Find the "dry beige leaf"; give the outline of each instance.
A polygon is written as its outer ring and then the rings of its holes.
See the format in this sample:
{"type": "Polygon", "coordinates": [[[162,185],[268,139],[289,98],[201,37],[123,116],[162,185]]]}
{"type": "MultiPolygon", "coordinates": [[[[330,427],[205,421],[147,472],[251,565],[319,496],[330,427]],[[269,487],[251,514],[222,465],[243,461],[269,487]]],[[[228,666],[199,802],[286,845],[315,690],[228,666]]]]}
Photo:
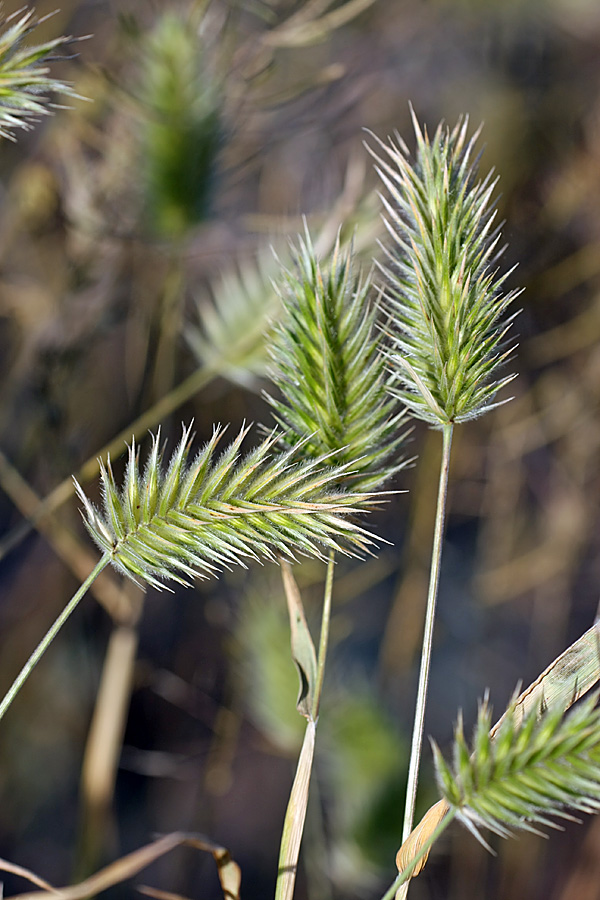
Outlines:
{"type": "MultiPolygon", "coordinates": [[[[396,861],[399,872],[403,872],[418,854],[422,847],[435,830],[449,810],[447,803],[443,798],[430,808],[402,845],[397,854],[396,861]]],[[[418,875],[425,865],[429,855],[429,850],[416,865],[411,877],[418,875]]]]}
{"type": "Polygon", "coordinates": [[[239,867],[232,859],[228,851],[201,835],[173,832],[117,860],[78,884],[49,891],[31,892],[12,896],[11,900],[54,900],[84,900],[130,878],[157,859],[178,846],[188,846],[211,853],[217,864],[224,900],[239,900],[240,895],[241,873],[239,867]]]}

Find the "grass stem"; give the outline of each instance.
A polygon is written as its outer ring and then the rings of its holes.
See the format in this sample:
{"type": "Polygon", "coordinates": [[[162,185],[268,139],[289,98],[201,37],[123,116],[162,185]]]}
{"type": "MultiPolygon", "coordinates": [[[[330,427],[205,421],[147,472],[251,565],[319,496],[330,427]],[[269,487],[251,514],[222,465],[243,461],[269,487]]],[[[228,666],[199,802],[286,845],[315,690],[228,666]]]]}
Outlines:
{"type": "Polygon", "coordinates": [[[0,704],[0,720],[1,720],[30,674],[50,644],[101,571],[107,566],[110,560],[109,554],[105,554],[99,561],[89,575],[75,593],[67,605],[51,626],[25,664],[0,704]]]}
{"type": "Polygon", "coordinates": [[[314,755],[316,724],[315,720],[309,719],[306,724],[306,730],[285,816],[281,842],[276,885],[275,900],[290,900],[293,896],[297,871],[299,853],[308,803],[309,785],[314,755]]]}
{"type": "Polygon", "coordinates": [[[449,465],[453,430],[453,424],[446,424],[443,428],[443,448],[439,484],[427,604],[422,651],[409,767],[402,841],[406,840],[412,829],[413,823],[424,728],[424,724],[431,656],[432,641],[438,590],[447,494],[449,465]]]}

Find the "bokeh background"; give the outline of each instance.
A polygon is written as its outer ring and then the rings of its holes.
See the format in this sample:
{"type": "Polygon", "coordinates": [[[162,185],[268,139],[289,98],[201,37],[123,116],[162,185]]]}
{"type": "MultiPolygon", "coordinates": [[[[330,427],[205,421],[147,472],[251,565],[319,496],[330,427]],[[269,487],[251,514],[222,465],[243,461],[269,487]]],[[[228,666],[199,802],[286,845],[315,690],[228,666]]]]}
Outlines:
{"type": "MultiPolygon", "coordinates": [[[[322,253],[328,252],[340,225],[368,268],[381,234],[376,177],[362,144],[366,127],[383,137],[397,129],[412,147],[409,101],[429,128],[467,113],[474,128],[483,122],[481,170],[500,174],[498,204],[508,245],[502,265],[518,265],[509,286],[523,286],[513,401],[457,432],[426,731],[447,748],[458,708],[472,724],[485,687],[501,713],[519,679],[527,684],[595,620],[600,572],[600,8],[597,0],[307,0],[180,2],[63,0],[61,11],[40,27],[40,37],[92,34],[73,60],[53,64],[86,97],[0,149],[0,524],[0,683],[3,691],[96,559],[72,496],[34,529],[21,527],[45,495],[73,474],[119,433],[160,428],[170,448],[193,417],[198,443],[210,436],[213,423],[269,422],[262,335],[277,311],[269,279],[278,276],[270,246],[286,261],[286,241],[307,222],[322,253]]],[[[296,677],[290,658],[284,600],[277,568],[238,570],[192,589],[143,595],[113,574],[100,581],[51,648],[0,727],[0,856],[63,885],[171,830],[201,832],[229,849],[242,868],[244,900],[273,896],[280,829],[304,725],[295,711],[296,677]]],[[[377,899],[392,880],[401,826],[408,738],[414,704],[441,437],[418,426],[410,444],[418,464],[397,478],[398,495],[369,524],[388,541],[376,559],[338,563],[333,628],[314,784],[297,890],[297,900],[377,899]]],[[[449,898],[588,900],[600,897],[600,819],[555,834],[494,843],[496,859],[454,825],[410,889],[414,900],[449,898]]],[[[109,893],[130,897],[142,883],[177,896],[215,900],[221,895],[212,858],[185,847],[109,893]]],[[[323,567],[313,562],[296,567],[311,622],[318,623],[323,567]]],[[[436,798],[426,751],[421,807],[436,798]]],[[[93,465],[81,475],[91,496],[98,497],[93,465]]],[[[24,881],[6,874],[6,895],[25,889],[24,881]]],[[[55,7],[42,0],[39,15],[55,7]]]]}

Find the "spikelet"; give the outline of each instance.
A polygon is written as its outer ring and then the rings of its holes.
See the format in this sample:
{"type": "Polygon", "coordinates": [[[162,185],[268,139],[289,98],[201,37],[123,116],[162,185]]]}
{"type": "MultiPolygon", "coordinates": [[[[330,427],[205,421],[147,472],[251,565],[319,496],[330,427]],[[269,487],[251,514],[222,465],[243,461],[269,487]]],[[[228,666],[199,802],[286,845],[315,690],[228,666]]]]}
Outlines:
{"type": "Polygon", "coordinates": [[[376,168],[386,188],[384,221],[392,242],[386,249],[387,263],[381,267],[385,283],[383,304],[390,318],[388,333],[392,346],[388,354],[390,368],[399,375],[400,387],[395,391],[415,416],[437,427],[473,419],[493,407],[496,394],[515,377],[499,372],[514,349],[506,337],[514,316],[505,317],[506,310],[519,291],[504,292],[504,283],[509,273],[500,274],[496,268],[500,237],[492,196],[496,182],[490,175],[479,181],[474,147],[478,134],[467,140],[468,119],[460,120],[452,131],[440,125],[431,141],[412,113],[417,145],[415,162],[411,163],[406,145],[398,135],[386,144],[375,137],[380,154],[367,147],[376,160],[376,168]]]}
{"type": "Polygon", "coordinates": [[[15,141],[14,129],[30,130],[40,117],[50,115],[57,106],[50,100],[48,95],[57,94],[82,100],[69,83],[51,77],[48,62],[67,56],[66,47],[79,39],[63,36],[38,44],[25,46],[24,42],[48,16],[38,19],[33,10],[22,8],[8,16],[0,15],[0,137],[15,141]]]}
{"type": "Polygon", "coordinates": [[[361,278],[354,268],[352,247],[343,250],[338,239],[330,259],[323,263],[318,259],[307,229],[305,235],[292,250],[293,267],[285,271],[284,278],[276,285],[285,309],[276,327],[271,350],[274,365],[271,376],[280,396],[267,396],[287,443],[303,442],[303,455],[314,458],[336,450],[336,460],[351,465],[352,470],[346,481],[355,490],[377,490],[407,462],[398,455],[400,446],[407,435],[405,412],[399,410],[387,390],[391,381],[381,349],[382,337],[376,326],[376,310],[369,304],[370,278],[361,278]]]}
{"type": "Polygon", "coordinates": [[[212,437],[192,462],[188,463],[190,429],[186,429],[166,468],[162,462],[158,434],[155,438],[143,475],[140,471],[137,448],[132,443],[122,489],[118,489],[110,464],[100,467],[105,510],[101,513],[93,506],[77,483],[77,492],[84,506],[84,519],[91,536],[116,567],[129,576],[159,588],[161,579],[187,583],[198,574],[210,576],[234,564],[244,565],[246,559],[274,559],[279,555],[292,559],[296,553],[322,558],[324,549],[359,556],[373,544],[372,536],[348,517],[371,507],[374,495],[363,492],[342,492],[337,485],[349,467],[333,464],[330,455],[305,462],[296,447],[285,453],[275,452],[281,436],[274,431],[245,457],[240,448],[249,428],[244,427],[219,457],[216,450],[225,429],[216,427],[212,437]]]}

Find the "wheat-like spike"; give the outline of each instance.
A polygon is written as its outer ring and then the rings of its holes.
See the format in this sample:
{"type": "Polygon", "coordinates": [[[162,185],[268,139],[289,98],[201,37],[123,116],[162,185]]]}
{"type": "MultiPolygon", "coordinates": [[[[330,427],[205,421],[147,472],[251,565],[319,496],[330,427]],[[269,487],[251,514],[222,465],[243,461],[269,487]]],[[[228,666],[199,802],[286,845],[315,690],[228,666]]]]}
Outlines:
{"type": "Polygon", "coordinates": [[[222,81],[212,60],[211,40],[207,38],[203,10],[189,8],[188,13],[169,4],[160,4],[153,28],[146,32],[140,42],[138,89],[140,182],[143,186],[146,210],[145,221],[157,236],[175,239],[211,215],[216,183],[215,177],[218,153],[223,139],[223,104],[222,81]]]}
{"type": "Polygon", "coordinates": [[[301,458],[302,448],[292,448],[285,453],[276,452],[281,436],[274,431],[245,458],[240,449],[249,428],[244,427],[219,457],[216,451],[225,430],[217,426],[209,443],[188,463],[190,428],[186,429],[166,468],[159,447],[160,435],[155,435],[146,468],[141,474],[136,445],[131,445],[122,488],[118,488],[110,464],[100,466],[104,512],[97,511],[76,482],[76,490],[83,504],[85,523],[94,540],[116,567],[131,577],[159,587],[161,579],[186,583],[196,575],[212,575],[225,567],[252,559],[275,559],[278,554],[293,559],[296,552],[322,558],[324,549],[354,555],[363,553],[373,545],[373,537],[348,517],[369,509],[375,499],[371,492],[340,492],[338,484],[349,471],[349,464],[335,464],[330,454],[306,461],[301,458]]]}
{"type": "Polygon", "coordinates": [[[478,179],[478,159],[473,156],[478,133],[467,141],[468,118],[461,119],[452,131],[439,125],[432,140],[421,130],[411,108],[417,144],[415,163],[410,161],[408,151],[400,136],[386,144],[373,135],[380,153],[367,146],[386,190],[384,222],[392,244],[384,249],[388,263],[380,267],[385,283],[383,304],[390,316],[388,362],[401,381],[396,392],[415,416],[438,426],[469,420],[493,408],[495,394],[515,377],[498,372],[515,349],[506,336],[514,317],[505,318],[506,309],[521,291],[502,291],[507,275],[496,270],[500,236],[492,194],[498,179],[478,179]]]}
{"type": "Polygon", "coordinates": [[[386,370],[386,361],[380,350],[381,336],[376,327],[376,310],[369,305],[370,278],[362,279],[354,272],[352,247],[342,251],[339,236],[330,259],[324,265],[318,259],[307,229],[305,235],[292,250],[293,269],[284,269],[284,277],[276,286],[285,309],[270,348],[274,366],[270,376],[282,396],[266,395],[274,410],[275,419],[283,429],[284,440],[293,443],[303,440],[305,456],[318,457],[327,452],[337,451],[336,459],[352,465],[349,482],[354,490],[378,489],[395,472],[407,463],[398,457],[398,448],[406,436],[404,411],[399,413],[387,390],[391,377],[386,370]]]}
{"type": "Polygon", "coordinates": [[[460,820],[487,847],[479,831],[483,826],[502,836],[509,836],[513,830],[526,830],[539,833],[537,826],[557,827],[550,817],[572,818],[568,810],[596,814],[600,809],[600,710],[595,707],[598,698],[597,694],[582,702],[565,717],[561,704],[541,712],[534,708],[520,721],[510,707],[494,737],[490,734],[491,710],[486,698],[480,705],[471,751],[467,746],[461,716],[456,725],[452,767],[446,763],[436,744],[432,741],[438,784],[441,792],[460,820]]]}
{"type": "Polygon", "coordinates": [[[47,63],[65,56],[65,49],[78,38],[64,36],[36,45],[25,46],[23,42],[48,16],[38,19],[33,10],[24,7],[7,16],[0,15],[0,137],[15,141],[14,129],[30,130],[40,117],[50,115],[53,109],[60,108],[50,101],[48,95],[57,93],[82,100],[69,83],[52,78],[47,63]]]}
{"type": "Polygon", "coordinates": [[[261,249],[254,261],[239,261],[235,267],[226,272],[210,286],[212,298],[200,297],[196,305],[197,322],[190,322],[186,327],[185,336],[200,364],[233,381],[247,386],[256,375],[265,375],[268,362],[267,339],[280,308],[279,300],[271,282],[280,269],[280,264],[270,247],[261,249]]]}

